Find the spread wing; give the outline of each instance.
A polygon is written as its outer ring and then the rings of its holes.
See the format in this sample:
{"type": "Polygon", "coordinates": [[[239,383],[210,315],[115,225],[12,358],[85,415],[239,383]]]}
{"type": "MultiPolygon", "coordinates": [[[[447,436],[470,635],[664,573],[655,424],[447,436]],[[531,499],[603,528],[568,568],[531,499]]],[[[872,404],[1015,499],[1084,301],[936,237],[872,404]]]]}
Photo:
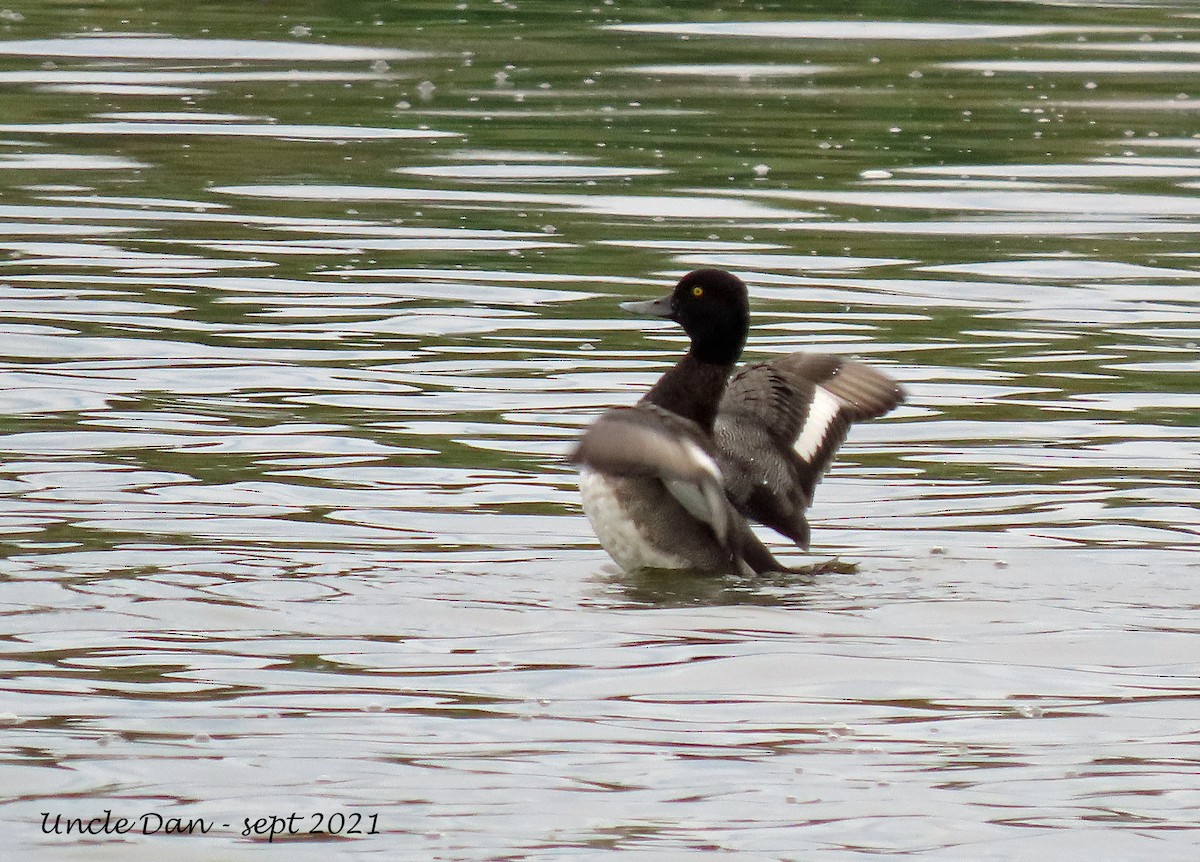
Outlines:
{"type": "Polygon", "coordinates": [[[867,365],[830,355],[797,353],[741,369],[731,379],[721,403],[715,427],[718,461],[723,472],[728,498],[741,513],[786,535],[802,547],[808,546],[809,530],[803,513],[813,498],[815,487],[829,467],[852,423],[884,415],[904,400],[905,392],[893,379],[867,365]]]}
{"type": "Polygon", "coordinates": [[[720,469],[703,444],[699,428],[693,423],[651,405],[644,404],[631,408],[614,408],[602,415],[585,433],[569,460],[607,474],[652,477],[661,480],[669,492],[692,516],[709,525],[722,544],[728,544],[735,515],[726,498],[720,469]]]}

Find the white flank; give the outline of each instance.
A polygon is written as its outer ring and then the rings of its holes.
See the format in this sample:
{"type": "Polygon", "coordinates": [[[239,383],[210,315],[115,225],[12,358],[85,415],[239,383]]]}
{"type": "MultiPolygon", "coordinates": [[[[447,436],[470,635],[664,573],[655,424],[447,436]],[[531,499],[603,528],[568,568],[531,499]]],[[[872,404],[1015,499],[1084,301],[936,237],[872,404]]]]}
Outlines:
{"type": "Polygon", "coordinates": [[[807,462],[811,462],[827,438],[829,430],[842,407],[839,399],[821,386],[816,386],[807,416],[795,443],[794,448],[800,458],[807,462]]]}
{"type": "Polygon", "coordinates": [[[688,568],[688,559],[659,550],[643,535],[637,523],[630,519],[619,498],[604,475],[584,467],[580,471],[579,482],[584,510],[603,548],[622,569],[632,571],[644,567],[670,569],[688,568]]]}

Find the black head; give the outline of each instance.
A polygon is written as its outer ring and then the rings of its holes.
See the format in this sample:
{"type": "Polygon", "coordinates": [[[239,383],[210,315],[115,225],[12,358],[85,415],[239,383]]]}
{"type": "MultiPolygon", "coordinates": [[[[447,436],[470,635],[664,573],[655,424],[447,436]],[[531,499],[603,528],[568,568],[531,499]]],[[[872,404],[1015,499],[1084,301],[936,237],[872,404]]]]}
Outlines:
{"type": "Polygon", "coordinates": [[[692,341],[691,354],[701,361],[716,364],[734,364],[742,352],[749,328],[749,308],[747,290],[744,283],[731,273],[717,269],[701,269],[689,273],[680,280],[670,295],[659,300],[643,303],[623,303],[622,307],[634,312],[651,314],[673,320],[681,325],[692,341]]]}

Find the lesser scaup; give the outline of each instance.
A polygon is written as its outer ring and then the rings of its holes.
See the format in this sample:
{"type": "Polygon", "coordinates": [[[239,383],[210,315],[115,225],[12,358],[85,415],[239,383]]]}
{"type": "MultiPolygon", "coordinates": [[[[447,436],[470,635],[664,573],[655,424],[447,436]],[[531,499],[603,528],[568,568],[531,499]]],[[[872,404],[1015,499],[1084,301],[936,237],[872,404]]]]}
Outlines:
{"type": "Polygon", "coordinates": [[[704,269],[687,274],[668,296],[653,301],[621,303],[624,310],[675,320],[691,338],[690,350],[634,406],[608,409],[585,433],[569,459],[579,466],[584,510],[605,550],[623,568],[693,569],[742,574],[788,571],[752,532],[746,518],[768,525],[807,550],[810,530],[804,514],[816,488],[852,423],[883,415],[905,400],[904,390],[889,377],[861,363],[829,355],[796,353],[733,371],[749,332],[749,307],[746,287],[740,279],[724,270],[704,269]]]}

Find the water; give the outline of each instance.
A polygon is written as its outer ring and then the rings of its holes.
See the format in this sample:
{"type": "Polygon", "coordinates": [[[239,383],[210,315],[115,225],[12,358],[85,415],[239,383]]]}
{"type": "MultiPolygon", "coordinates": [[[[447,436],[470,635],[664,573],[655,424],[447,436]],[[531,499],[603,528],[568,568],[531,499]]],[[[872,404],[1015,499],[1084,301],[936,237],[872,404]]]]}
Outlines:
{"type": "Polygon", "coordinates": [[[849,21],[838,4],[807,4],[803,14],[732,7],[720,15],[638,4],[434,3],[145,8],[36,3],[0,10],[0,453],[4,694],[0,703],[0,828],[19,858],[576,859],[613,850],[650,860],[733,854],[751,861],[915,855],[936,859],[1194,858],[1200,805],[1200,674],[1197,670],[1200,279],[1196,68],[1200,26],[1190,5],[1018,4],[954,8],[865,6],[849,21]],[[754,581],[620,575],[595,545],[562,454],[597,411],[636,399],[684,343],[672,327],[621,316],[617,301],[655,296],[695,266],[731,267],[752,285],[751,358],[810,348],[863,356],[906,382],[910,404],[855,431],[813,508],[813,555],[778,549],[791,563],[844,562],[825,574],[754,581]],[[105,816],[133,822],[124,834],[61,835],[65,819],[105,816]],[[171,818],[203,823],[193,835],[165,836],[171,818]]]}

